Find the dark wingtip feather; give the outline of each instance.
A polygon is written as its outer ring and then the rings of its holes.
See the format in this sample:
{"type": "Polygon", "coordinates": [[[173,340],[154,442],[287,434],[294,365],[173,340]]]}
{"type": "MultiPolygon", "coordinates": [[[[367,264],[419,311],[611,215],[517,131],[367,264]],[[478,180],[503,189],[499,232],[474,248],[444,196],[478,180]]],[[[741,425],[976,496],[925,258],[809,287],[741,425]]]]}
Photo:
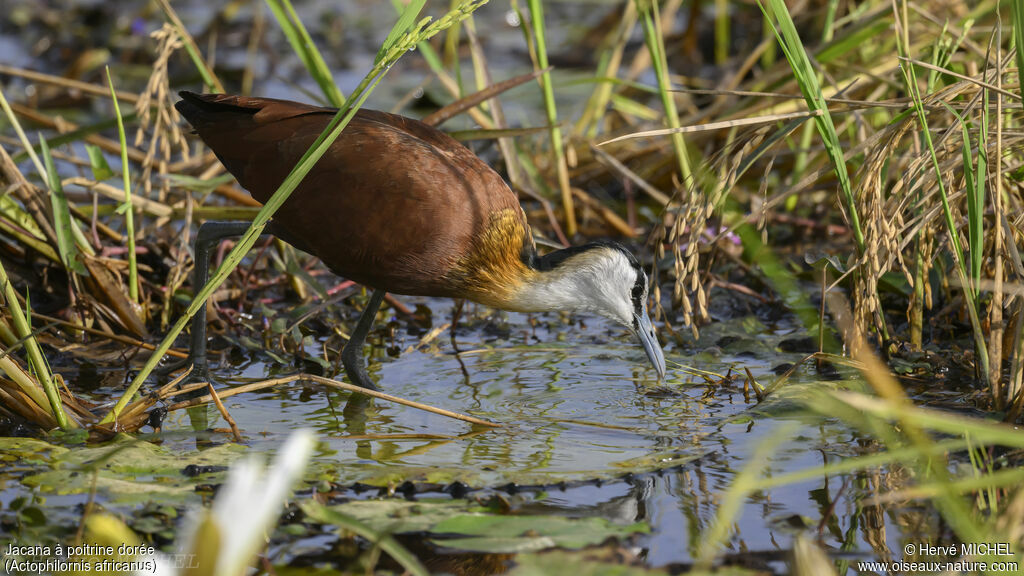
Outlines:
{"type": "Polygon", "coordinates": [[[197,120],[202,112],[201,104],[203,101],[198,94],[185,90],[177,92],[181,99],[174,104],[176,110],[191,124],[195,126],[197,120]]]}
{"type": "Polygon", "coordinates": [[[175,103],[175,107],[189,123],[196,127],[201,123],[214,120],[217,116],[225,112],[239,113],[251,116],[255,114],[260,110],[261,106],[238,97],[221,94],[201,94],[188,91],[179,91],[179,95],[182,99],[175,103]]]}

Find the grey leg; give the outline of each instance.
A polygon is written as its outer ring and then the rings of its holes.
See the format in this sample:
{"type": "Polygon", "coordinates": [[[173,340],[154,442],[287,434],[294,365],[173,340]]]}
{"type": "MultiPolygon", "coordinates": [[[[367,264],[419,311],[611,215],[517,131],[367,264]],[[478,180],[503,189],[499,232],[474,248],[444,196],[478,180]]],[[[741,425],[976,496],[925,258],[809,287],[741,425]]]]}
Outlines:
{"type": "Polygon", "coordinates": [[[379,390],[368,376],[362,354],[363,344],[373,324],[377,312],[385,294],[385,290],[375,288],[365,309],[359,319],[351,337],[342,350],[342,361],[347,375],[353,384],[372,390],[379,390]]]}
{"type": "MultiPolygon", "coordinates": [[[[201,225],[198,231],[194,246],[194,259],[193,290],[197,291],[208,282],[210,253],[211,249],[223,239],[242,235],[251,226],[249,222],[239,221],[207,222],[201,225]]],[[[208,380],[207,344],[206,332],[207,316],[205,304],[197,311],[192,320],[190,339],[190,359],[194,368],[188,380],[195,382],[208,380]]]]}

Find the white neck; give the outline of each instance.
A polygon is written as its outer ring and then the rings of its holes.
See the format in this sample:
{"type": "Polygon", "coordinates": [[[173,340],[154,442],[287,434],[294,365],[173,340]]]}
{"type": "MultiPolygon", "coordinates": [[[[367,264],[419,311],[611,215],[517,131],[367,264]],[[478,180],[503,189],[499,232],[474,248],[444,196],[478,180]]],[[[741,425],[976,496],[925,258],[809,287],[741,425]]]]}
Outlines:
{"type": "Polygon", "coordinates": [[[536,312],[559,311],[575,312],[584,311],[583,306],[585,302],[590,299],[583,295],[593,290],[586,278],[563,266],[558,269],[539,273],[521,287],[508,303],[509,309],[521,312],[536,312]]]}
{"type": "Polygon", "coordinates": [[[549,271],[538,271],[529,277],[504,304],[503,308],[524,312],[563,311],[567,312],[597,314],[624,324],[629,325],[632,319],[632,305],[630,301],[630,290],[636,281],[636,272],[625,257],[619,251],[609,248],[600,248],[586,251],[570,257],[549,271]]]}

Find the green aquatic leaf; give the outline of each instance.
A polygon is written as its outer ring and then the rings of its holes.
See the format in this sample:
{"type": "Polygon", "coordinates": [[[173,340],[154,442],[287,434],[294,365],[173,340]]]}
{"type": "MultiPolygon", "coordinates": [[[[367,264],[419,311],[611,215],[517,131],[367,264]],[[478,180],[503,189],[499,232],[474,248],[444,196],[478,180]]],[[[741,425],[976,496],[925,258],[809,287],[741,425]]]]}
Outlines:
{"type": "Polygon", "coordinates": [[[13,437],[0,437],[0,460],[16,460],[22,463],[26,460],[43,461],[48,461],[67,452],[67,448],[40,440],[31,438],[13,437]]]}
{"type": "Polygon", "coordinates": [[[133,440],[126,436],[122,436],[109,443],[95,447],[55,450],[50,463],[51,469],[22,478],[22,484],[47,492],[61,494],[89,493],[92,489],[94,476],[96,487],[116,500],[149,499],[152,495],[173,496],[194,495],[196,482],[214,482],[224,474],[223,467],[246,452],[246,448],[235,444],[227,444],[200,451],[181,454],[151,443],[133,440]],[[212,472],[195,477],[185,475],[184,470],[190,466],[213,466],[212,472]]]}
{"type": "Polygon", "coordinates": [[[377,531],[394,534],[430,532],[433,527],[442,522],[453,517],[477,514],[483,515],[490,511],[486,508],[466,500],[427,500],[412,502],[395,499],[373,500],[353,501],[329,507],[331,510],[356,519],[377,531]]]}
{"type": "Polygon", "coordinates": [[[494,553],[509,553],[540,550],[554,547],[576,549],[598,544],[612,537],[624,538],[633,534],[649,532],[649,526],[644,522],[622,525],[597,517],[575,519],[549,515],[506,515],[473,501],[461,500],[428,500],[411,502],[402,500],[372,500],[350,502],[330,507],[331,511],[355,519],[378,532],[395,534],[404,533],[424,533],[430,535],[432,543],[438,546],[467,551],[494,553]]]}
{"type": "Polygon", "coordinates": [[[348,516],[334,509],[323,506],[311,500],[307,500],[300,505],[304,513],[312,520],[327,524],[332,524],[354,533],[372,542],[386,552],[403,567],[406,572],[418,576],[426,576],[430,574],[416,557],[397,542],[390,535],[373,529],[354,517],[348,516]]]}
{"type": "Polygon", "coordinates": [[[111,178],[114,174],[101,150],[98,146],[91,144],[86,144],[85,146],[88,154],[93,175],[93,179],[98,182],[111,178]]]}
{"type": "Polygon", "coordinates": [[[615,524],[603,518],[593,517],[575,519],[558,516],[505,516],[461,515],[441,522],[432,528],[434,534],[458,535],[454,537],[433,538],[432,542],[437,545],[467,551],[497,553],[511,553],[538,550],[555,547],[577,549],[601,543],[610,537],[624,538],[637,533],[649,533],[649,527],[645,522],[623,525],[615,524]]]}
{"type": "Polygon", "coordinates": [[[201,451],[182,453],[173,452],[161,446],[147,442],[135,440],[126,435],[102,446],[77,449],[64,452],[57,461],[58,468],[85,470],[96,468],[109,471],[139,474],[180,474],[183,469],[189,465],[202,466],[225,466],[246,451],[245,447],[234,444],[225,444],[201,451]]]}
{"type": "Polygon", "coordinates": [[[623,472],[635,472],[639,470],[655,470],[662,469],[673,466],[680,466],[698,459],[701,456],[697,454],[687,454],[680,450],[668,450],[666,451],[658,451],[642,456],[619,461],[611,463],[611,466],[618,468],[623,472]]]}
{"type": "MultiPolygon", "coordinates": [[[[526,553],[517,555],[514,559],[515,567],[512,571],[508,572],[508,576],[536,576],[554,574],[571,574],[575,576],[652,576],[669,574],[665,570],[623,563],[630,557],[624,555],[622,551],[615,548],[602,547],[578,551],[551,550],[541,553],[526,553]]],[[[752,576],[763,574],[763,571],[736,566],[716,566],[711,569],[692,569],[685,572],[689,576],[752,576]]]]}
{"type": "Polygon", "coordinates": [[[60,178],[56,170],[47,140],[40,135],[40,143],[43,157],[47,172],[48,184],[51,192],[50,197],[54,221],[54,229],[56,236],[58,252],[64,265],[71,271],[81,275],[88,275],[82,260],[82,257],[76,244],[73,229],[75,225],[71,216],[69,204],[63,189],[60,178]]]}
{"type": "Polygon", "coordinates": [[[780,386],[774,388],[766,398],[755,406],[751,407],[748,412],[761,416],[782,417],[801,417],[816,418],[813,411],[809,409],[822,395],[831,391],[864,391],[867,385],[857,377],[853,377],[836,380],[827,380],[805,376],[790,378],[780,386]]]}
{"type": "Polygon", "coordinates": [[[602,548],[597,550],[573,551],[553,550],[542,553],[525,553],[517,555],[514,560],[515,567],[508,576],[530,576],[550,574],[572,574],[576,576],[651,576],[668,574],[664,570],[624,564],[618,550],[602,548]]]}

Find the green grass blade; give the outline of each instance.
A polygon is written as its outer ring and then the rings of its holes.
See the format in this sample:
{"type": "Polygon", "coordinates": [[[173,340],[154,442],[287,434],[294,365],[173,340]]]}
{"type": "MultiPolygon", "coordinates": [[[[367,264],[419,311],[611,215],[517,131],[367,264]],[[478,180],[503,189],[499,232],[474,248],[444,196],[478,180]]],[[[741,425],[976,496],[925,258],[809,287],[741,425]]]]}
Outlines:
{"type": "MultiPolygon", "coordinates": [[[[431,70],[438,76],[444,74],[444,65],[441,58],[431,44],[427,42],[420,42],[416,47],[416,49],[424,59],[431,70]]],[[[401,18],[407,7],[401,0],[392,0],[392,5],[401,18]]]]}
{"type": "MultiPolygon", "coordinates": [[[[950,250],[954,260],[961,285],[966,295],[966,307],[971,324],[978,359],[982,374],[989,375],[989,361],[988,350],[978,312],[976,291],[970,279],[959,233],[951,209],[941,167],[931,134],[923,101],[919,90],[914,64],[904,59],[901,66],[905,83],[918,119],[921,135],[929,155],[936,178],[936,182],[951,246],[950,250]]],[[[906,58],[905,46],[899,42],[901,57],[906,58]]]]}
{"type": "Polygon", "coordinates": [[[134,213],[132,202],[130,174],[125,129],[119,106],[118,100],[110,74],[109,67],[106,67],[106,73],[116,118],[121,150],[121,158],[125,201],[117,210],[125,215],[128,248],[129,270],[129,297],[134,303],[139,303],[138,284],[138,275],[135,242],[134,213]]]}
{"type": "Polygon", "coordinates": [[[6,301],[6,307],[10,315],[19,338],[23,339],[29,362],[33,368],[37,379],[42,386],[45,397],[45,403],[37,392],[26,391],[41,408],[48,411],[54,418],[61,429],[78,428],[77,423],[67,417],[57,389],[57,385],[49,370],[48,366],[36,339],[32,334],[32,329],[25,314],[18,303],[17,296],[0,260],[0,288],[6,301]]]}
{"type": "MultiPolygon", "coordinates": [[[[977,291],[981,275],[984,234],[984,221],[985,182],[987,168],[983,144],[979,146],[977,168],[973,159],[969,127],[965,120],[955,109],[943,102],[947,110],[957,119],[961,129],[966,201],[968,216],[968,255],[970,263],[969,269],[973,288],[977,291]]],[[[987,129],[982,125],[979,143],[985,142],[987,129]]]]}
{"type": "MultiPolygon", "coordinates": [[[[777,43],[768,43],[767,47],[762,55],[760,59],[761,65],[764,69],[769,69],[773,66],[777,59],[777,43]]],[[[763,40],[769,40],[774,34],[774,27],[771,23],[767,14],[763,14],[761,34],[763,40]]]]}
{"type": "Polygon", "coordinates": [[[790,64],[797,82],[811,111],[821,110],[821,114],[815,117],[815,122],[840,185],[845,206],[850,219],[850,224],[856,240],[859,253],[863,254],[865,247],[864,237],[850,179],[839,138],[815,71],[797,32],[784,0],[759,0],[759,4],[775,34],[781,48],[790,64]]]}
{"type": "MultiPolygon", "coordinates": [[[[1011,0],[1011,16],[1013,28],[1013,40],[1016,47],[1016,61],[1018,71],[1024,71],[1024,3],[1020,0],[1011,0]]],[[[1018,85],[1018,89],[1024,96],[1024,83],[1018,85]]]]}
{"type": "Polygon", "coordinates": [[[34,218],[18,203],[13,200],[9,195],[0,195],[0,229],[12,238],[36,251],[42,256],[57,264],[61,264],[60,257],[53,248],[45,239],[45,235],[34,218]]]}
{"type": "MultiPolygon", "coordinates": [[[[801,132],[799,144],[790,178],[791,185],[798,183],[802,178],[810,157],[811,146],[814,128],[814,124],[806,124],[801,132]]],[[[828,45],[833,37],[833,28],[835,16],[838,6],[838,0],[829,0],[824,29],[822,35],[822,44],[828,45]]],[[[795,194],[786,199],[786,211],[794,211],[798,198],[795,194]]],[[[815,77],[819,85],[822,80],[821,72],[816,72],[815,77]]]]}
{"type": "MultiPolygon", "coordinates": [[[[605,119],[607,109],[611,100],[613,90],[620,82],[627,83],[617,77],[629,38],[635,27],[637,19],[636,6],[634,2],[626,2],[611,45],[601,57],[595,76],[589,80],[597,83],[574,129],[575,134],[592,138],[596,136],[599,124],[605,119]]],[[[645,86],[641,89],[651,89],[645,86]]]]}
{"type": "Polygon", "coordinates": [[[0,89],[0,105],[8,119],[14,128],[17,135],[25,150],[31,158],[34,165],[41,178],[46,180],[47,176],[46,170],[29,141],[12,109],[11,109],[2,89],[0,89]]]}
{"type": "MultiPolygon", "coordinates": [[[[651,57],[652,66],[658,82],[659,90],[664,111],[664,120],[670,129],[676,130],[681,126],[673,94],[673,89],[669,76],[664,41],[661,33],[660,16],[657,0],[650,1],[636,0],[641,19],[646,44],[651,57]]],[[[680,173],[681,182],[686,186],[695,185],[693,173],[684,138],[681,133],[674,132],[671,137],[680,173]]]]}
{"type": "MultiPolygon", "coordinates": [[[[892,27],[892,22],[880,12],[868,21],[856,23],[839,38],[826,40],[824,47],[816,53],[815,58],[820,64],[827,64],[833,62],[839,62],[841,58],[845,57],[862,49],[865,43],[876,41],[892,27]]],[[[831,12],[834,4],[830,2],[829,7],[831,12]]]]}
{"type": "Polygon", "coordinates": [[[50,197],[54,220],[54,226],[57,242],[57,250],[62,262],[68,270],[85,275],[86,271],[75,242],[72,219],[67,200],[62,187],[60,178],[56,171],[49,148],[44,137],[39,135],[49,188],[51,192],[50,197]]]}
{"type": "Polygon", "coordinates": [[[732,39],[730,31],[731,17],[729,10],[729,4],[728,0],[715,0],[714,39],[714,53],[716,66],[724,66],[728,60],[730,44],[732,39]]]}
{"type": "Polygon", "coordinates": [[[335,107],[340,107],[345,103],[345,98],[334,82],[333,77],[321,53],[317,48],[310,35],[298,16],[289,0],[267,0],[267,4],[293,49],[322,91],[328,102],[335,107]]]}
{"type": "Polygon", "coordinates": [[[426,0],[413,0],[406,5],[397,22],[388,35],[382,45],[375,58],[375,64],[379,62],[398,41],[402,35],[406,33],[412,28],[413,24],[424,6],[426,0]]]}
{"type": "MultiPolygon", "coordinates": [[[[563,209],[565,214],[565,232],[570,238],[576,234],[577,228],[574,205],[569,182],[568,171],[561,129],[558,124],[556,107],[550,71],[545,71],[541,77],[541,82],[547,119],[550,130],[550,137],[555,159],[563,209]]],[[[547,69],[549,65],[546,47],[543,6],[539,0],[529,0],[528,5],[533,25],[533,31],[537,56],[537,66],[541,69],[547,69]]]]}
{"type": "Polygon", "coordinates": [[[98,146],[86,143],[85,147],[90,161],[90,165],[94,180],[100,182],[113,176],[114,174],[101,150],[98,146]]]}
{"type": "MultiPolygon", "coordinates": [[[[982,97],[981,118],[978,143],[976,170],[973,178],[975,185],[975,190],[968,190],[968,213],[970,237],[969,244],[971,252],[972,274],[977,286],[981,279],[981,272],[983,259],[984,237],[984,224],[986,193],[986,184],[988,180],[988,168],[987,145],[989,141],[988,129],[989,121],[989,91],[984,89],[982,97]]],[[[969,143],[964,149],[970,151],[969,143]]]]}

